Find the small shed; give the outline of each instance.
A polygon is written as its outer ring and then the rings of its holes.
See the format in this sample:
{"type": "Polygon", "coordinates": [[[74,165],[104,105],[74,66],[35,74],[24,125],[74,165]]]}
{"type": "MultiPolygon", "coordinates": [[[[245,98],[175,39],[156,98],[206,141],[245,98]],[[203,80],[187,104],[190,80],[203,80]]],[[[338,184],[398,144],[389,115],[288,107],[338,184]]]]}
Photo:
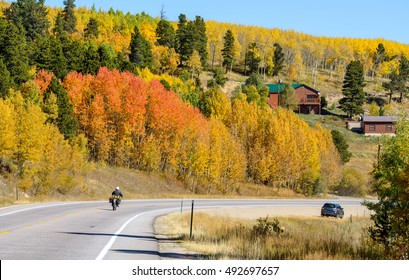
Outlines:
{"type": "Polygon", "coordinates": [[[366,135],[371,136],[379,136],[383,134],[395,134],[396,132],[396,125],[397,117],[395,116],[365,116],[365,114],[362,118],[361,126],[363,134],[366,135]]]}

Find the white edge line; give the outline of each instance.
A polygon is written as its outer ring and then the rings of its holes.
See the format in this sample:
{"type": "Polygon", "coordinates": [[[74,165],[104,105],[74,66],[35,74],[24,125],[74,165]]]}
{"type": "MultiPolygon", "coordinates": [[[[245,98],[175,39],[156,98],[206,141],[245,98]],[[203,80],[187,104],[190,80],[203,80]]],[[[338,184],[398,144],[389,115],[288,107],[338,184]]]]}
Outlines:
{"type": "Polygon", "coordinates": [[[114,235],[113,235],[109,241],[101,251],[95,260],[103,260],[103,259],[117,238],[127,225],[135,219],[143,215],[147,214],[151,214],[151,213],[164,211],[166,212],[170,210],[176,210],[180,208],[169,208],[167,209],[162,209],[146,212],[140,213],[131,218],[124,223],[114,235]]]}

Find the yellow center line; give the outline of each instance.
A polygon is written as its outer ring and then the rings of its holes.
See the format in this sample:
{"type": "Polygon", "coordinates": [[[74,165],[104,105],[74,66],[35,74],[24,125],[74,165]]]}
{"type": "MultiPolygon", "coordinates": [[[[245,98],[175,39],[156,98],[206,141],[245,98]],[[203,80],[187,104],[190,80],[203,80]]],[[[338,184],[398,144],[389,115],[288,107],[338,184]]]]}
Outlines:
{"type": "Polygon", "coordinates": [[[27,225],[25,226],[23,227],[25,228],[31,228],[31,225],[27,225]]]}
{"type": "Polygon", "coordinates": [[[10,233],[7,231],[2,231],[4,232],[0,232],[0,234],[5,234],[3,235],[10,233]]]}

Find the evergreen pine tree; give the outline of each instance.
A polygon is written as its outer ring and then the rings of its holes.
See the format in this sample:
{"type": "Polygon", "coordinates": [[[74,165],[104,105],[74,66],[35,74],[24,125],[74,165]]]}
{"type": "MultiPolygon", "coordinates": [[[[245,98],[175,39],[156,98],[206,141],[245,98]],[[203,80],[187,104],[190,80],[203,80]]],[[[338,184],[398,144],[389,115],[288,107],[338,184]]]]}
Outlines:
{"type": "Polygon", "coordinates": [[[222,50],[223,61],[222,65],[226,68],[226,74],[228,70],[232,68],[234,57],[234,52],[233,54],[234,49],[234,45],[235,39],[233,34],[231,30],[227,30],[227,31],[224,37],[224,46],[222,50]]]}
{"type": "Polygon", "coordinates": [[[54,26],[52,31],[55,36],[58,37],[63,36],[66,32],[64,26],[64,17],[62,13],[60,11],[57,15],[54,26]]]}
{"type": "Polygon", "coordinates": [[[115,59],[115,52],[112,46],[102,43],[98,48],[98,52],[100,60],[100,67],[107,67],[107,68],[112,70],[112,69],[116,68],[115,59]]]}
{"type": "Polygon", "coordinates": [[[174,48],[175,44],[175,31],[173,27],[170,22],[164,19],[161,19],[158,23],[156,30],[157,44],[161,46],[166,46],[170,48],[174,48]]]}
{"type": "Polygon", "coordinates": [[[34,39],[40,36],[47,34],[50,24],[47,17],[48,13],[46,6],[44,4],[44,0],[18,0],[12,3],[9,7],[4,10],[4,14],[6,19],[11,20],[14,24],[23,26],[25,31],[25,36],[30,39],[34,39]]]}
{"type": "Polygon", "coordinates": [[[61,42],[58,38],[52,38],[51,41],[51,66],[49,70],[50,70],[54,73],[57,78],[63,79],[66,75],[68,73],[67,64],[67,60],[64,54],[63,48],[61,42]]]}
{"type": "Polygon", "coordinates": [[[261,58],[258,53],[258,48],[256,43],[254,42],[250,44],[246,53],[246,65],[249,69],[250,74],[254,73],[258,73],[259,65],[261,61],[261,58]]]}
{"type": "Polygon", "coordinates": [[[100,59],[99,55],[98,50],[94,43],[90,41],[86,43],[89,45],[85,47],[85,48],[82,65],[82,73],[92,74],[93,75],[97,74],[98,71],[100,67],[100,59]]]}
{"type": "Polygon", "coordinates": [[[273,62],[274,66],[273,71],[273,76],[278,76],[284,66],[284,54],[281,46],[277,43],[275,43],[274,46],[275,47],[274,51],[273,62]]]}
{"type": "MultiPolygon", "coordinates": [[[[76,134],[77,121],[74,116],[73,111],[73,107],[69,100],[68,95],[64,88],[61,84],[57,78],[53,77],[47,90],[46,96],[50,96],[53,94],[55,94],[57,98],[58,114],[57,120],[57,124],[59,131],[63,134],[65,139],[72,139],[76,134]]],[[[44,101],[45,104],[48,101],[44,101]]]]}
{"type": "Polygon", "coordinates": [[[0,34],[4,38],[0,38],[1,45],[0,46],[0,54],[3,58],[3,61],[7,68],[15,84],[19,85],[25,82],[30,78],[29,73],[30,66],[29,65],[29,49],[24,35],[24,31],[22,27],[20,28],[16,26],[13,22],[7,22],[6,20],[5,24],[1,24],[0,28],[5,29],[0,32],[0,34]]]}
{"type": "Polygon", "coordinates": [[[74,10],[76,6],[75,4],[75,0],[65,0],[63,1],[64,7],[63,11],[64,25],[64,30],[69,34],[76,32],[76,17],[74,11],[74,10]]]}
{"type": "Polygon", "coordinates": [[[94,18],[90,18],[90,19],[88,22],[84,31],[84,36],[87,38],[98,38],[99,34],[99,25],[98,21],[94,18]]]}
{"type": "Polygon", "coordinates": [[[146,67],[151,68],[152,66],[153,61],[153,57],[150,43],[142,36],[137,27],[134,28],[134,32],[132,35],[130,45],[130,53],[129,60],[137,67],[141,68],[141,69],[146,67]]]}
{"type": "Polygon", "coordinates": [[[39,69],[51,70],[52,60],[52,46],[51,48],[52,43],[51,42],[52,40],[50,36],[42,36],[44,37],[39,37],[34,43],[32,46],[33,48],[33,52],[31,58],[32,64],[37,65],[35,66],[39,69]]]}
{"type": "Polygon", "coordinates": [[[12,80],[10,76],[10,72],[8,71],[6,66],[4,63],[2,58],[0,58],[0,98],[1,98],[5,99],[8,95],[8,93],[9,89],[12,87],[12,80]]]}
{"type": "Polygon", "coordinates": [[[399,85],[398,90],[400,93],[400,103],[402,103],[403,97],[403,96],[407,96],[409,89],[407,85],[407,84],[409,80],[409,62],[405,55],[402,52],[401,57],[401,58],[399,62],[398,70],[399,74],[398,73],[399,79],[399,85]]]}
{"type": "Polygon", "coordinates": [[[85,46],[81,43],[77,41],[73,41],[66,39],[68,40],[64,40],[62,43],[63,52],[67,62],[67,72],[78,71],[76,72],[81,72],[83,69],[83,64],[85,53],[85,46]]]}
{"type": "Polygon", "coordinates": [[[353,61],[348,64],[346,71],[346,74],[343,83],[343,87],[342,92],[344,96],[339,102],[340,108],[350,117],[356,115],[363,114],[364,112],[362,107],[365,101],[365,95],[363,89],[365,85],[364,80],[364,73],[363,66],[360,61],[353,61]]]}
{"type": "Polygon", "coordinates": [[[203,18],[199,16],[196,16],[194,23],[194,24],[191,31],[194,39],[194,49],[197,50],[200,56],[200,60],[203,67],[205,67],[207,62],[208,53],[207,52],[207,41],[206,26],[205,22],[203,18]]]}
{"type": "Polygon", "coordinates": [[[179,17],[178,28],[176,32],[176,52],[179,54],[180,58],[180,64],[181,66],[185,64],[189,59],[192,54],[194,49],[193,30],[194,30],[193,25],[188,26],[188,22],[185,15],[180,13],[179,17]],[[188,32],[191,31],[193,32],[188,32]]]}
{"type": "Polygon", "coordinates": [[[386,51],[383,44],[381,43],[379,43],[375,52],[372,57],[373,63],[372,78],[376,75],[376,71],[378,67],[381,63],[387,59],[386,51]]]}
{"type": "Polygon", "coordinates": [[[409,89],[407,85],[407,83],[409,80],[409,62],[405,55],[402,52],[401,56],[401,58],[399,61],[399,65],[397,71],[393,70],[389,75],[390,81],[388,82],[383,83],[383,87],[388,90],[389,90],[389,103],[391,103],[392,96],[395,92],[400,94],[399,101],[401,104],[404,96],[407,96],[409,89]]]}
{"type": "Polygon", "coordinates": [[[383,62],[387,62],[393,60],[396,56],[397,55],[390,56],[388,55],[384,46],[382,43],[379,43],[375,52],[372,56],[373,66],[372,73],[372,77],[373,79],[376,74],[376,72],[378,68],[383,62]]]}
{"type": "Polygon", "coordinates": [[[135,67],[134,66],[129,60],[127,54],[126,54],[123,52],[119,52],[116,57],[115,66],[116,64],[117,69],[118,69],[123,72],[127,71],[128,72],[133,72],[135,67]]]}
{"type": "Polygon", "coordinates": [[[352,155],[351,152],[348,151],[349,146],[344,137],[338,130],[333,130],[331,131],[333,142],[338,151],[341,158],[341,160],[343,163],[347,163],[350,159],[352,155]]]}

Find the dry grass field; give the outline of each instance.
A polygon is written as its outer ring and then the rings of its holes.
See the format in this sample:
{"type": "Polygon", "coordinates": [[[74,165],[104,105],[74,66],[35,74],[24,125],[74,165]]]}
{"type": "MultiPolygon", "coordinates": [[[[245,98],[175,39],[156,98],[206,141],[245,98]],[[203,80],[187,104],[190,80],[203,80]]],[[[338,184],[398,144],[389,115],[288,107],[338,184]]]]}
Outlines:
{"type": "MultiPolygon", "coordinates": [[[[366,239],[363,229],[371,224],[369,217],[355,217],[342,219],[301,216],[268,218],[248,219],[211,215],[201,212],[194,215],[193,240],[189,240],[189,230],[190,216],[186,214],[175,213],[158,219],[155,226],[169,233],[168,238],[179,241],[179,246],[183,247],[184,252],[194,252],[202,259],[214,259],[267,260],[271,259],[282,260],[343,260],[366,259],[378,259],[382,257],[377,248],[366,245],[366,239]]],[[[165,250],[169,250],[168,246],[165,250]]]]}

